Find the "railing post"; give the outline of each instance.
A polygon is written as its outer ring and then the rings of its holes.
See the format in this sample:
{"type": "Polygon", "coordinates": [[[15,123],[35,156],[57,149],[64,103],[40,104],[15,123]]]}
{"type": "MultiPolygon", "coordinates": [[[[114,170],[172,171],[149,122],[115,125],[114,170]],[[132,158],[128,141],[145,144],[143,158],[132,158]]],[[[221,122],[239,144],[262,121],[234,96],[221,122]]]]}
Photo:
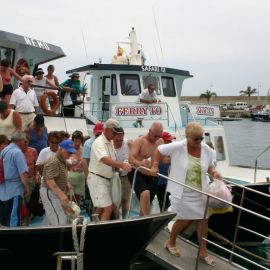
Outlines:
{"type": "MultiPolygon", "coordinates": [[[[239,226],[242,210],[240,208],[239,210],[236,223],[234,235],[232,247],[232,252],[234,252],[236,240],[238,232],[239,226]]],[[[240,206],[241,208],[243,205],[245,193],[245,189],[243,189],[241,197],[240,206]]],[[[233,254],[234,253],[230,253],[230,256],[229,261],[232,262],[233,254]]]]}
{"type": "Polygon", "coordinates": [[[209,197],[207,194],[206,204],[205,205],[204,215],[200,230],[201,232],[200,239],[198,239],[199,243],[197,256],[196,261],[195,270],[199,269],[198,268],[199,261],[200,257],[201,248],[202,244],[202,241],[206,241],[204,240],[203,239],[203,235],[204,223],[206,220],[207,215],[208,211],[209,197]]]}

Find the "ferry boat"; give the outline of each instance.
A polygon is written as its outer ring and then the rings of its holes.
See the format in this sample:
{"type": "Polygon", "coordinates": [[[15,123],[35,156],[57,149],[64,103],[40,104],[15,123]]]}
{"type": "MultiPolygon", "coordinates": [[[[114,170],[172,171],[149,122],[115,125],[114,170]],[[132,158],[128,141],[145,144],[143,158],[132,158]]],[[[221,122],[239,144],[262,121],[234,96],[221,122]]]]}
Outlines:
{"type": "MultiPolygon", "coordinates": [[[[252,189],[260,189],[262,193],[269,194],[269,185],[266,181],[270,171],[258,169],[254,178],[254,168],[246,168],[230,165],[226,138],[223,126],[211,120],[220,117],[219,106],[197,105],[181,106],[181,99],[182,86],[185,79],[193,78],[189,71],[157,66],[146,65],[144,56],[140,46],[137,41],[136,32],[132,29],[129,35],[129,43],[118,43],[117,53],[110,64],[96,63],[68,70],[67,74],[79,72],[82,83],[88,85],[88,90],[82,100],[82,104],[75,107],[75,117],[67,117],[63,115],[45,116],[46,125],[49,131],[56,130],[65,130],[70,133],[79,128],[85,134],[92,134],[92,126],[99,121],[105,122],[108,118],[116,118],[124,129],[127,138],[135,138],[147,132],[154,120],[162,123],[165,130],[171,132],[178,140],[185,137],[185,127],[189,121],[199,121],[205,128],[204,140],[212,142],[217,152],[218,170],[226,177],[235,181],[240,181],[252,189]],[[138,103],[137,98],[140,92],[150,83],[154,83],[160,103],[149,105],[138,103]],[[126,54],[121,46],[127,44],[130,48],[130,53],[126,54]]],[[[99,256],[110,253],[111,259],[114,255],[121,254],[121,260],[125,257],[124,264],[127,265],[131,259],[131,252],[134,254],[138,252],[174,217],[174,213],[159,213],[142,218],[138,217],[120,221],[94,224],[87,224],[86,240],[90,242],[86,255],[87,265],[100,263],[108,268],[113,266],[113,260],[105,260],[99,256]],[[120,249],[107,244],[109,238],[115,241],[121,238],[120,249]],[[123,228],[128,225],[132,226],[132,236],[130,236],[131,229],[124,230],[118,229],[118,225],[123,228]],[[143,231],[143,237],[135,244],[138,233],[143,231]],[[102,232],[107,230],[107,234],[102,236],[102,232]],[[87,258],[94,259],[90,263],[87,258]],[[134,247],[130,251],[130,245],[134,247]]],[[[43,257],[50,262],[44,266],[52,265],[50,259],[54,252],[60,251],[68,252],[71,248],[71,240],[66,241],[66,237],[71,236],[71,226],[59,226],[55,228],[50,227],[32,228],[0,228],[0,246],[0,257],[16,260],[25,257],[34,249],[34,258],[43,262],[43,257]],[[22,249],[16,244],[18,238],[25,247],[22,249]],[[53,246],[48,250],[44,247],[48,244],[53,246]],[[53,241],[48,241],[52,237],[53,241]],[[38,237],[41,233],[42,237],[38,237]]],[[[15,69],[23,65],[27,66],[29,73],[33,73],[38,66],[58,58],[65,56],[61,48],[48,43],[31,38],[0,31],[0,53],[1,59],[8,58],[15,69]]],[[[256,195],[252,199],[247,195],[242,202],[256,201],[254,210],[269,218],[269,211],[263,212],[260,208],[256,208],[257,204],[265,205],[269,200],[265,202],[256,195]]],[[[247,227],[251,224],[256,224],[243,212],[241,218],[247,227]]],[[[228,216],[221,221],[220,232],[225,229],[228,216]]],[[[240,238],[244,241],[253,242],[253,235],[240,238]]],[[[263,222],[261,227],[266,229],[270,235],[269,221],[267,227],[263,222]]],[[[232,192],[240,191],[238,186],[232,185],[232,192]]],[[[231,223],[234,227],[238,217],[232,217],[231,223]]],[[[240,204],[239,200],[234,195],[234,202],[240,204]]],[[[28,260],[24,261],[29,269],[34,269],[28,266],[28,260]]],[[[262,234],[268,234],[264,230],[262,234]]]]}

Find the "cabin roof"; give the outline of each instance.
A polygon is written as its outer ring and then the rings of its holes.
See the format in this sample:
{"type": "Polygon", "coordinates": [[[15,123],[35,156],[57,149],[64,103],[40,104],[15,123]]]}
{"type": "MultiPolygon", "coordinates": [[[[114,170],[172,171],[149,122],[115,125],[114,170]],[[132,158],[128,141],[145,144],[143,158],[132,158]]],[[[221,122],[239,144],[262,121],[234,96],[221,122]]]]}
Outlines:
{"type": "Polygon", "coordinates": [[[131,65],[111,64],[103,64],[95,63],[88,65],[84,66],[73,69],[66,72],[68,74],[75,72],[85,72],[93,70],[101,70],[122,71],[135,71],[139,72],[158,73],[163,73],[176,75],[180,75],[188,77],[193,77],[193,75],[191,75],[189,71],[182,70],[164,67],[155,66],[151,66],[145,65],[146,66],[136,65],[131,65]]]}
{"type": "Polygon", "coordinates": [[[50,44],[49,43],[34,39],[34,38],[23,36],[0,30],[0,41],[4,44],[9,44],[5,46],[16,49],[16,46],[25,46],[26,48],[38,50],[42,51],[46,50],[46,52],[51,53],[51,59],[49,60],[55,59],[66,56],[61,48],[61,47],[50,44]]]}

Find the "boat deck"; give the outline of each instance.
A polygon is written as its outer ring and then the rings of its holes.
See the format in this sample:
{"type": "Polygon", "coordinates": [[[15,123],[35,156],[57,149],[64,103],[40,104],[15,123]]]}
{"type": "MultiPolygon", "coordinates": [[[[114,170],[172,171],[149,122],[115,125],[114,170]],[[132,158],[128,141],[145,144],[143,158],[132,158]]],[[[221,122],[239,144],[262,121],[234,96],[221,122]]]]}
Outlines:
{"type": "MultiPolygon", "coordinates": [[[[180,248],[181,253],[181,257],[176,257],[172,255],[166,250],[163,247],[165,242],[168,238],[169,233],[165,230],[162,230],[151,242],[146,249],[146,256],[160,265],[165,268],[175,270],[175,269],[182,270],[194,270],[196,265],[197,250],[199,250],[195,244],[185,241],[180,238],[177,239],[177,244],[180,248]]],[[[223,258],[214,254],[210,254],[212,255],[216,262],[216,266],[214,267],[210,266],[203,262],[199,261],[198,269],[202,270],[217,269],[229,270],[242,269],[247,269],[235,264],[230,264],[223,258]]]]}

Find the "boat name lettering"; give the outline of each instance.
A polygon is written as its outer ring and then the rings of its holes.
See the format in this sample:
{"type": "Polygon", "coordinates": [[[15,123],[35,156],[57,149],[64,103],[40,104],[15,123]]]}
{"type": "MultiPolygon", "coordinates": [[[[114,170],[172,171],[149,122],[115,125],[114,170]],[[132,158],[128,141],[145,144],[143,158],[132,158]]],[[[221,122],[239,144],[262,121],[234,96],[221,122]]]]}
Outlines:
{"type": "Polygon", "coordinates": [[[160,115],[162,112],[162,108],[159,106],[152,106],[150,109],[150,115],[160,115]]]}
{"type": "Polygon", "coordinates": [[[147,115],[147,107],[117,107],[115,108],[116,112],[115,111],[116,116],[124,116],[122,115],[126,116],[141,115],[147,115]]]}
{"type": "Polygon", "coordinates": [[[214,114],[214,108],[212,107],[203,107],[197,106],[196,111],[197,111],[197,115],[204,115],[213,116],[214,114]]]}
{"type": "Polygon", "coordinates": [[[157,72],[164,73],[166,72],[166,68],[165,67],[153,66],[142,66],[141,69],[142,67],[142,71],[147,72],[157,72]]]}
{"type": "Polygon", "coordinates": [[[46,43],[42,41],[37,40],[32,38],[26,37],[24,37],[26,44],[32,46],[47,50],[50,50],[50,48],[47,43],[46,43]]]}

